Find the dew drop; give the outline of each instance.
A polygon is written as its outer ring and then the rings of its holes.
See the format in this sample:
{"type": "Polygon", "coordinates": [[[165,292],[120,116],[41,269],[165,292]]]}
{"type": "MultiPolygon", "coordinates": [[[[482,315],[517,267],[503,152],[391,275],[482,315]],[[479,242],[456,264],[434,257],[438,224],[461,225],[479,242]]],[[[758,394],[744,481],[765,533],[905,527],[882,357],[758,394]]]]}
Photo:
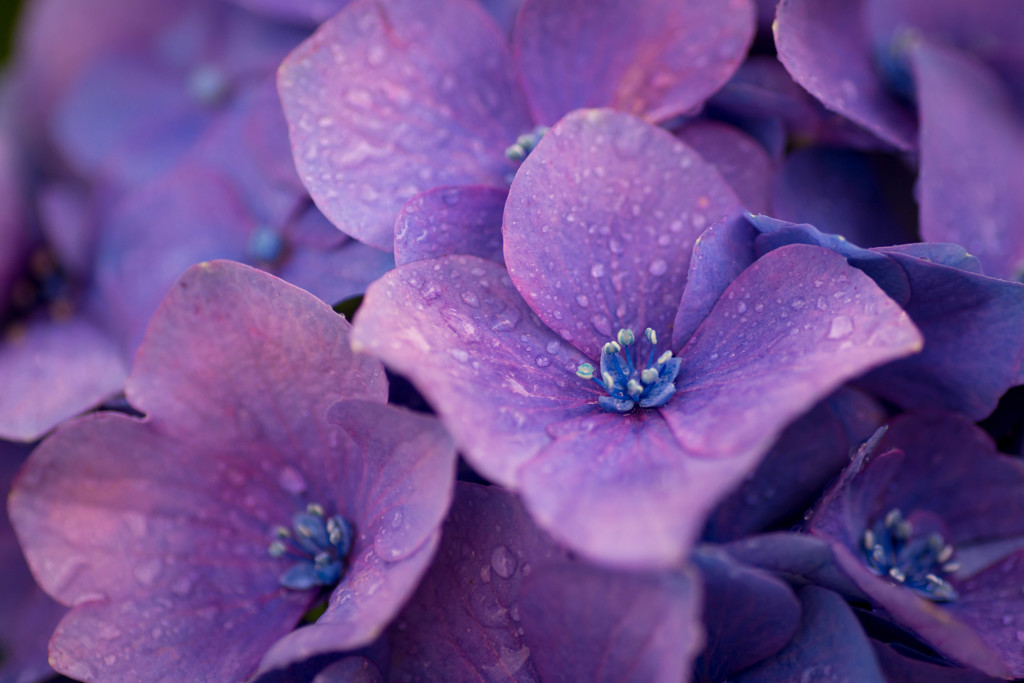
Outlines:
{"type": "Polygon", "coordinates": [[[278,482],[282,489],[288,493],[295,495],[299,495],[306,491],[307,487],[307,483],[302,474],[297,470],[290,466],[285,466],[281,471],[278,477],[278,482]]]}
{"type": "Polygon", "coordinates": [[[603,277],[606,273],[604,264],[597,263],[592,266],[590,270],[592,277],[597,278],[603,277]]]}
{"type": "Polygon", "coordinates": [[[546,345],[546,349],[549,354],[555,354],[559,351],[560,347],[560,342],[557,340],[550,340],[546,345]]]}
{"type": "Polygon", "coordinates": [[[152,585],[163,566],[162,561],[158,559],[151,559],[135,566],[133,570],[133,574],[136,580],[142,585],[147,586],[152,585]]]}
{"type": "Polygon", "coordinates": [[[667,271],[667,264],[665,260],[660,258],[653,260],[648,269],[652,275],[659,276],[664,275],[667,271]]]}
{"type": "Polygon", "coordinates": [[[842,315],[832,319],[827,337],[830,339],[839,339],[849,335],[853,330],[853,323],[849,317],[842,315]]]}
{"type": "Polygon", "coordinates": [[[514,554],[506,546],[499,546],[493,550],[491,557],[491,566],[494,572],[499,576],[506,579],[510,578],[516,570],[518,562],[514,554]]]}
{"type": "Polygon", "coordinates": [[[535,364],[539,367],[546,367],[550,365],[551,359],[547,356],[541,355],[536,357],[535,364]]]}
{"type": "Polygon", "coordinates": [[[468,352],[463,349],[451,349],[448,354],[457,361],[463,363],[467,362],[469,358],[468,352]]]}
{"type": "Polygon", "coordinates": [[[587,296],[583,294],[578,294],[575,298],[577,303],[582,307],[587,307],[589,304],[589,300],[587,296]]]}

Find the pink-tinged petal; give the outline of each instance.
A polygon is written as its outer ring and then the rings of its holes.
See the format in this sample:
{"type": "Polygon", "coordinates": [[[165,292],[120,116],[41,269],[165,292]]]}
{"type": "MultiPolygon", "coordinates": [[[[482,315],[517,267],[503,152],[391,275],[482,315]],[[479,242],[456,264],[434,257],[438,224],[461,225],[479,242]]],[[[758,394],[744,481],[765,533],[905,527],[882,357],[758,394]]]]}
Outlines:
{"type": "MultiPolygon", "coordinates": [[[[539,676],[523,637],[528,627],[520,607],[521,589],[527,579],[543,566],[566,563],[568,555],[535,526],[517,499],[501,488],[459,483],[437,556],[413,597],[388,632],[392,653],[392,680],[419,679],[431,671],[436,680],[486,680],[534,682],[539,676]]],[[[571,644],[576,630],[559,633],[557,643],[571,644]]]]}
{"type": "Polygon", "coordinates": [[[809,584],[798,591],[802,611],[800,629],[791,642],[774,657],[748,669],[734,679],[741,683],[756,683],[764,681],[825,680],[838,676],[843,680],[871,683],[885,683],[885,679],[875,658],[870,644],[851,608],[838,594],[809,584]]]}
{"type": "Polygon", "coordinates": [[[456,254],[467,254],[489,259],[500,264],[504,263],[501,228],[504,208],[508,193],[506,189],[483,186],[441,187],[422,193],[411,199],[401,209],[395,227],[395,259],[397,264],[456,254]]]}
{"type": "Polygon", "coordinates": [[[503,233],[506,265],[517,288],[540,318],[583,352],[596,358],[602,345],[613,338],[620,328],[632,328],[638,337],[647,326],[666,339],[678,306],[693,245],[702,230],[739,206],[739,200],[714,168],[670,133],[629,115],[605,109],[573,112],[548,131],[517,173],[506,205],[503,233]]]}
{"type": "Polygon", "coordinates": [[[381,358],[389,367],[409,378],[435,409],[463,452],[483,475],[506,486],[516,486],[515,470],[551,440],[546,430],[550,424],[596,410],[597,387],[575,376],[577,365],[589,360],[539,321],[514,288],[505,270],[494,262],[470,256],[452,256],[400,266],[370,286],[355,319],[353,342],[357,347],[381,358]]]}
{"type": "Polygon", "coordinates": [[[773,179],[771,195],[772,216],[785,221],[811,224],[823,231],[844,236],[849,241],[862,247],[882,246],[913,241],[916,237],[916,206],[913,200],[913,174],[906,164],[894,156],[823,147],[808,147],[794,152],[788,156],[773,179]]]}
{"type": "Polygon", "coordinates": [[[742,211],[736,211],[703,232],[694,245],[690,261],[686,284],[672,328],[672,348],[681,348],[705,319],[725,289],[749,266],[757,259],[754,247],[757,231],[742,211]]]}
{"type": "Polygon", "coordinates": [[[220,434],[253,434],[264,429],[262,421],[282,412],[296,417],[293,433],[282,433],[279,425],[266,425],[266,441],[315,440],[318,435],[301,433],[300,422],[320,420],[326,407],[340,399],[365,399],[385,403],[387,388],[382,367],[375,360],[353,353],[349,345],[349,328],[343,318],[307,293],[258,270],[228,262],[209,262],[190,268],[174,286],[151,321],[125,391],[131,404],[140,410],[157,415],[162,425],[199,434],[208,429],[220,434]]]}
{"type": "Polygon", "coordinates": [[[769,186],[774,169],[774,165],[764,148],[755,140],[735,127],[723,123],[706,120],[695,120],[676,131],[676,135],[717,169],[739,198],[744,208],[755,213],[766,213],[769,206],[769,186]]]}
{"type": "Polygon", "coordinates": [[[524,625],[523,637],[539,674],[539,680],[606,681],[645,683],[682,681],[688,678],[704,637],[700,622],[701,595],[700,582],[692,570],[652,575],[618,573],[588,565],[553,566],[536,571],[524,581],[519,608],[520,617],[524,625]]]}
{"type": "Polygon", "coordinates": [[[1005,86],[991,69],[974,57],[939,45],[923,42],[914,48],[912,55],[921,119],[921,170],[919,178],[921,233],[925,240],[960,243],[981,260],[988,275],[1015,280],[1024,270],[1024,233],[1019,228],[1024,218],[1024,123],[1005,86]]]}
{"type": "Polygon", "coordinates": [[[755,8],[751,0],[728,0],[714,4],[695,0],[642,0],[631,2],[612,0],[527,0],[521,9],[513,37],[517,61],[536,121],[550,125],[572,110],[585,107],[611,107],[659,122],[695,108],[728,80],[745,56],[754,35],[755,8]]]}
{"type": "Polygon", "coordinates": [[[50,649],[54,669],[77,680],[214,681],[245,680],[260,654],[291,629],[304,608],[296,605],[296,597],[282,590],[275,594],[260,595],[244,594],[214,607],[198,591],[195,598],[147,597],[128,603],[88,602],[73,609],[56,628],[50,649]]]}
{"type": "Polygon", "coordinates": [[[719,461],[688,457],[658,411],[649,410],[627,415],[603,412],[561,427],[558,439],[525,465],[520,472],[521,495],[538,525],[576,551],[599,563],[627,568],[668,568],[683,561],[700,532],[705,516],[721,496],[745,473],[746,464],[739,459],[719,461]]]}
{"type": "Polygon", "coordinates": [[[775,36],[779,59],[796,81],[829,108],[849,118],[901,150],[913,150],[916,146],[917,128],[912,110],[887,92],[875,69],[865,24],[865,0],[780,0],[775,25],[775,36]]]}
{"type": "Polygon", "coordinates": [[[862,272],[848,265],[843,257],[823,248],[806,245],[790,245],[763,256],[730,285],[702,325],[679,354],[683,361],[674,398],[662,411],[685,451],[695,456],[714,460],[731,457],[757,460],[791,420],[846,381],[878,365],[920,351],[923,339],[906,314],[862,272]]]}
{"type": "Polygon", "coordinates": [[[62,421],[95,407],[120,392],[127,376],[126,360],[120,346],[109,334],[83,315],[75,315],[66,320],[30,322],[24,327],[9,334],[0,348],[0,384],[4,389],[0,394],[0,438],[33,442],[62,421]]]}
{"type": "Polygon", "coordinates": [[[319,208],[340,230],[378,248],[392,250],[394,220],[403,203],[419,192],[440,185],[483,184],[502,185],[513,168],[504,154],[506,148],[533,126],[514,76],[505,38],[476,1],[454,0],[438,4],[409,0],[356,0],[323,26],[286,59],[279,72],[278,81],[299,174],[319,208]]]}

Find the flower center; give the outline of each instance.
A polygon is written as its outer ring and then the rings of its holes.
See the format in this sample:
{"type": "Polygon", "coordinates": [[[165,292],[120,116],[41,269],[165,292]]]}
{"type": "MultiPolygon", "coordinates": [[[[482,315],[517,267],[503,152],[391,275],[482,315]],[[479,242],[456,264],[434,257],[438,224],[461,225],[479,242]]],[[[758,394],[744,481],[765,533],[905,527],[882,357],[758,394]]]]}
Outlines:
{"type": "Polygon", "coordinates": [[[223,69],[213,64],[205,63],[195,67],[187,76],[187,89],[192,98],[199,104],[206,107],[215,107],[223,103],[229,93],[231,85],[228,76],[223,69]]]}
{"type": "Polygon", "coordinates": [[[640,346],[631,329],[620,329],[615,340],[606,343],[602,349],[600,365],[600,380],[595,375],[595,367],[589,363],[579,365],[576,373],[580,378],[592,380],[608,394],[597,399],[603,409],[610,412],[626,413],[632,411],[637,405],[641,408],[656,408],[665,405],[674,395],[676,388],[674,382],[680,370],[681,360],[667,350],[656,357],[657,336],[653,329],[647,328],[643,334],[649,348],[646,365],[640,366],[640,346]]]}
{"type": "Polygon", "coordinates": [[[877,575],[885,576],[897,583],[905,586],[917,594],[935,602],[948,602],[958,599],[957,592],[944,576],[959,570],[959,565],[951,561],[955,549],[939,533],[915,534],[912,522],[903,518],[901,510],[893,508],[870,529],[865,530],[863,537],[863,552],[868,568],[877,575]]]}
{"type": "Polygon", "coordinates": [[[326,519],[323,507],[318,504],[309,504],[304,512],[296,514],[293,518],[293,530],[281,525],[274,530],[275,540],[269,545],[268,552],[272,557],[296,560],[279,578],[279,583],[284,587],[295,590],[305,590],[316,587],[328,587],[337,584],[343,577],[346,559],[351,549],[352,541],[352,526],[337,514],[326,519]]]}
{"type": "Polygon", "coordinates": [[[549,129],[549,126],[538,125],[532,130],[519,136],[513,144],[506,148],[505,152],[506,156],[510,161],[517,162],[522,162],[532,152],[549,129]]]}
{"type": "Polygon", "coordinates": [[[22,278],[15,282],[11,294],[11,307],[6,316],[0,320],[0,330],[4,330],[9,335],[17,335],[23,323],[44,311],[52,320],[63,320],[71,316],[74,311],[73,298],[75,288],[72,280],[58,262],[53,252],[48,247],[39,247],[31,253],[26,271],[22,278]]]}

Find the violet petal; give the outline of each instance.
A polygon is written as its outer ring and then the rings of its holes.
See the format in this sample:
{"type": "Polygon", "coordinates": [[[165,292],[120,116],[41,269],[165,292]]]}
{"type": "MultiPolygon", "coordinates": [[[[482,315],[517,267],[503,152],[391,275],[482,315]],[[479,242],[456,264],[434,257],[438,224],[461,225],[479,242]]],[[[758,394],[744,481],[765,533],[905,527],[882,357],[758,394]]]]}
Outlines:
{"type": "Polygon", "coordinates": [[[401,209],[395,227],[395,259],[397,264],[454,254],[467,254],[489,259],[504,265],[501,230],[504,207],[508,193],[506,189],[483,186],[465,186],[461,187],[438,187],[413,197],[401,209]]]}
{"type": "Polygon", "coordinates": [[[698,107],[708,96],[726,82],[742,61],[753,38],[755,9],[751,0],[733,0],[712,4],[691,0],[676,1],[646,0],[624,3],[613,0],[527,0],[520,12],[514,35],[516,59],[537,122],[550,125],[572,110],[585,107],[607,106],[659,122],[698,107]]]}
{"type": "Polygon", "coordinates": [[[667,132],[629,115],[604,109],[573,112],[552,128],[522,165],[512,185],[506,207],[504,230],[505,260],[517,288],[540,318],[583,352],[596,358],[603,344],[614,338],[620,328],[633,329],[638,336],[647,326],[667,337],[684,285],[692,247],[701,231],[739,205],[739,200],[713,167],[667,132]]]}
{"type": "Polygon", "coordinates": [[[342,231],[378,248],[392,250],[394,219],[403,203],[419,192],[440,185],[483,184],[502,186],[513,167],[503,154],[507,146],[533,127],[515,78],[505,38],[477,2],[465,0],[426,4],[416,0],[356,0],[319,28],[315,34],[289,55],[280,69],[278,80],[299,174],[319,208],[342,231]]]}

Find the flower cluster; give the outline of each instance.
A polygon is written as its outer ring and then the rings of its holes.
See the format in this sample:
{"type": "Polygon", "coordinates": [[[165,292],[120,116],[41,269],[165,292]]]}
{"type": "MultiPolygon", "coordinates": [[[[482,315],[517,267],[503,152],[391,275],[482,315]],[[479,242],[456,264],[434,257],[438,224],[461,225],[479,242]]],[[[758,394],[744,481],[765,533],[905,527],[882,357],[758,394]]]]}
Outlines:
{"type": "Polygon", "coordinates": [[[0,481],[8,503],[0,518],[0,682],[35,683],[59,674],[78,681],[871,681],[1024,679],[1024,342],[1024,72],[1018,46],[1024,23],[1013,0],[286,0],[24,0],[0,95],[0,481]]]}

